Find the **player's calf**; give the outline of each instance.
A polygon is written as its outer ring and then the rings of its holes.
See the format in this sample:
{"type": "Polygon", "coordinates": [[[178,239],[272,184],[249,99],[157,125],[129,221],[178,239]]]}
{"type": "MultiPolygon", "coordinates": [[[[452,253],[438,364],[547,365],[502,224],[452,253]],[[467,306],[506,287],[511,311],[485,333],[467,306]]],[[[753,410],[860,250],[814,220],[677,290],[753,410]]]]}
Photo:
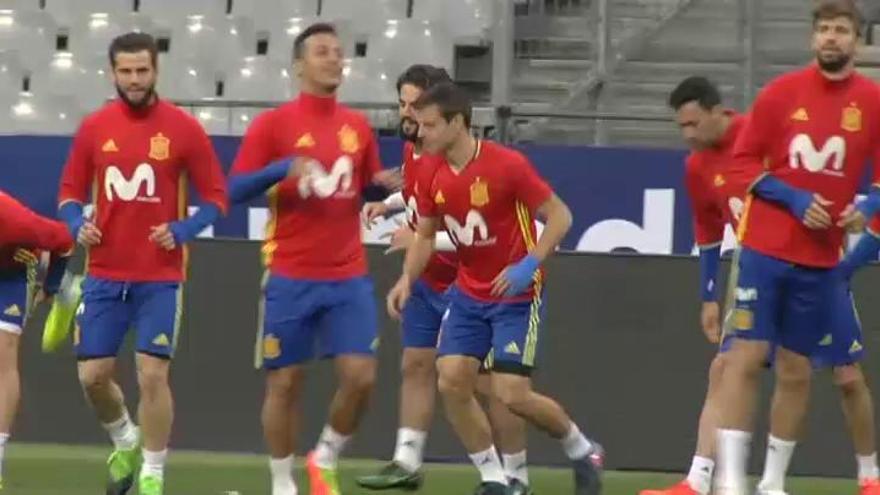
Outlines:
{"type": "Polygon", "coordinates": [[[20,336],[16,333],[0,331],[0,488],[2,488],[3,462],[5,455],[5,446],[9,439],[11,428],[18,406],[20,395],[20,378],[18,368],[18,351],[20,336]]]}

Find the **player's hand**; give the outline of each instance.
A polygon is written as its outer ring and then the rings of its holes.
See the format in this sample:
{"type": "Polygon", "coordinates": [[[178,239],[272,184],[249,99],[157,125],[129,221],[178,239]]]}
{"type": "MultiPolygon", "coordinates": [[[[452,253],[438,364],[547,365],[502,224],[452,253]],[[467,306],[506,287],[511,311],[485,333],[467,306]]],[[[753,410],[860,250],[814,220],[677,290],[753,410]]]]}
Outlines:
{"type": "Polygon", "coordinates": [[[415,238],[415,232],[406,225],[400,225],[390,236],[391,238],[390,247],[386,249],[384,253],[389,254],[394,252],[408,249],[415,238]]]}
{"type": "Polygon", "coordinates": [[[310,158],[302,156],[297,156],[292,160],[288,170],[287,178],[297,178],[307,176],[310,172],[312,167],[311,163],[315,161],[310,158]]]}
{"type": "Polygon", "coordinates": [[[841,215],[841,219],[838,221],[837,226],[845,229],[850,233],[859,233],[865,230],[867,223],[867,219],[861,211],[853,204],[849,204],[844,210],[841,215]]]}
{"type": "Polygon", "coordinates": [[[399,168],[395,169],[390,169],[377,172],[373,177],[373,183],[377,185],[381,186],[390,191],[398,191],[402,186],[403,182],[403,178],[399,168]]]}
{"type": "Polygon", "coordinates": [[[720,313],[720,306],[718,302],[711,301],[709,302],[703,302],[701,311],[700,320],[702,329],[708,341],[713,344],[719,344],[721,336],[720,313]]]}
{"type": "Polygon", "coordinates": [[[79,231],[77,237],[77,242],[86,247],[91,247],[101,243],[102,233],[92,221],[86,219],[79,231]]]}
{"type": "Polygon", "coordinates": [[[148,240],[157,244],[164,249],[168,251],[174,250],[177,244],[168,223],[151,227],[151,233],[148,240]]]}
{"type": "Polygon", "coordinates": [[[509,265],[496,276],[492,283],[491,295],[494,297],[499,297],[503,296],[512,297],[520,294],[526,291],[533,282],[535,273],[538,269],[540,263],[537,258],[532,255],[525,255],[519,262],[509,265]]]}
{"type": "Polygon", "coordinates": [[[807,209],[804,215],[803,220],[804,225],[809,228],[815,230],[822,230],[831,227],[833,224],[831,217],[826,208],[833,203],[817,193],[813,195],[813,201],[807,209]]]}
{"type": "Polygon", "coordinates": [[[365,228],[369,229],[374,226],[378,218],[383,217],[388,213],[388,207],[384,202],[378,201],[380,202],[369,202],[365,204],[362,210],[362,220],[365,228]]]}
{"type": "Polygon", "coordinates": [[[394,320],[400,320],[403,308],[411,293],[411,284],[405,276],[401,276],[397,282],[387,295],[386,304],[388,313],[394,320]]]}

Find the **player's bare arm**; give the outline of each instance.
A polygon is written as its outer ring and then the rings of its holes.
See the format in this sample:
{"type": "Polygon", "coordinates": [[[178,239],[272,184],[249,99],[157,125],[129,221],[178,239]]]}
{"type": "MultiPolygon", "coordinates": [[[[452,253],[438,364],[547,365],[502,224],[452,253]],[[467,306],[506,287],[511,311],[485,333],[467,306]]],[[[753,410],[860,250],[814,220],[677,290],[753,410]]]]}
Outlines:
{"type": "Polygon", "coordinates": [[[539,266],[559,245],[572,225],[572,215],[569,208],[557,195],[554,194],[537,209],[537,217],[545,222],[545,227],[535,246],[528,255],[518,262],[505,268],[493,281],[492,295],[497,296],[505,295],[510,296],[518,295],[530,285],[535,272],[539,266]]]}
{"type": "Polygon", "coordinates": [[[387,301],[387,308],[389,315],[398,320],[403,307],[410,294],[412,284],[417,280],[426,267],[434,251],[434,246],[438,223],[437,219],[433,217],[422,217],[419,221],[414,237],[406,253],[402,274],[398,281],[388,294],[387,301]]]}

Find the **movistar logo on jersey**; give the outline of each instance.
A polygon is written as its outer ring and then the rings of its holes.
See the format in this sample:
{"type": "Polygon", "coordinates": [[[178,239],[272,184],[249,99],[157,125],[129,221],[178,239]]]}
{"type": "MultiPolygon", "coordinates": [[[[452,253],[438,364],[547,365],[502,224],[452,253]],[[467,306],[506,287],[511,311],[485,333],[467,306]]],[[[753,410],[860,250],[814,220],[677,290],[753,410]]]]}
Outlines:
{"type": "Polygon", "coordinates": [[[153,169],[148,163],[140,163],[131,177],[127,178],[117,166],[112,165],[107,168],[104,179],[104,189],[107,200],[112,201],[116,199],[123,201],[160,202],[160,198],[156,197],[156,177],[153,169]]]}
{"type": "Polygon", "coordinates": [[[796,169],[802,167],[810,172],[828,174],[838,176],[842,176],[846,155],[846,142],[841,136],[831,136],[819,150],[810,136],[806,134],[799,134],[792,139],[789,150],[789,166],[796,169]]]}
{"type": "Polygon", "coordinates": [[[337,159],[331,170],[327,172],[319,162],[312,160],[307,163],[307,172],[299,179],[299,192],[302,198],[307,198],[313,195],[322,199],[336,195],[349,197],[353,195],[352,182],[354,167],[352,159],[346,154],[337,159]]]}
{"type": "Polygon", "coordinates": [[[497,242],[497,237],[489,237],[488,225],[480,212],[476,210],[470,210],[466,216],[464,226],[450,215],[444,215],[444,220],[446,228],[455,244],[465,246],[486,246],[493,245],[497,242]]]}

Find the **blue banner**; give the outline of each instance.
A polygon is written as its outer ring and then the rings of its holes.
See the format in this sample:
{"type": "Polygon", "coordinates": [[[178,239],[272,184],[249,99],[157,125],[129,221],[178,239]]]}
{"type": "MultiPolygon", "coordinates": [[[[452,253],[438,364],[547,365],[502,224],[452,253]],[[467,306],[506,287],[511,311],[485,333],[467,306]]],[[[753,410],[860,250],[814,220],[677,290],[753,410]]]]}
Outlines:
{"type": "MultiPolygon", "coordinates": [[[[531,159],[539,171],[569,205],[574,215],[574,224],[563,245],[563,249],[598,252],[628,251],[648,254],[692,254],[693,241],[688,202],[683,188],[684,151],[623,148],[601,148],[531,145],[520,148],[531,159]]],[[[51,137],[9,136],[0,138],[3,163],[0,167],[0,187],[43,214],[53,215],[60,173],[71,143],[70,137],[51,137]]],[[[266,216],[265,202],[257,201],[248,205],[236,207],[210,231],[203,236],[261,239],[266,216]]],[[[238,137],[214,137],[213,141],[220,160],[227,168],[231,165],[240,141],[238,137]]],[[[379,141],[383,163],[391,168],[401,162],[401,142],[394,138],[384,138],[379,141]]],[[[365,241],[376,241],[397,222],[390,219],[365,235],[365,241]]]]}

